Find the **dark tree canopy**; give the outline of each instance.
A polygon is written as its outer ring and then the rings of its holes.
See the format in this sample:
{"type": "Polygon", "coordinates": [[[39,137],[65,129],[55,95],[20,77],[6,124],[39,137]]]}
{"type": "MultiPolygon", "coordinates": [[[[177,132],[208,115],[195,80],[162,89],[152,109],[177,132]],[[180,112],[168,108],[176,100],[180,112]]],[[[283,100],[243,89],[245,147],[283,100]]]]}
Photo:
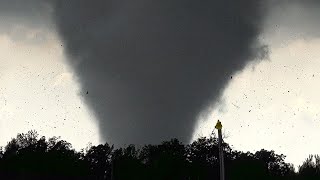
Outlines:
{"type": "MultiPolygon", "coordinates": [[[[77,179],[110,180],[202,180],[219,179],[219,156],[218,143],[217,139],[214,135],[208,138],[200,138],[190,144],[184,145],[177,139],[173,139],[165,141],[158,145],[148,145],[138,148],[134,145],[130,145],[116,149],[114,146],[107,143],[88,147],[79,152],[75,151],[69,143],[56,137],[49,138],[41,137],[35,131],[19,134],[4,146],[0,148],[0,179],[9,179],[7,180],[24,179],[77,179]]],[[[285,156],[282,154],[277,154],[273,151],[263,149],[254,153],[237,151],[232,149],[227,143],[223,142],[223,146],[225,162],[226,180],[255,180],[259,179],[266,180],[311,180],[320,179],[320,157],[317,155],[310,155],[303,164],[299,167],[297,172],[295,172],[293,165],[285,162],[285,156]]]]}

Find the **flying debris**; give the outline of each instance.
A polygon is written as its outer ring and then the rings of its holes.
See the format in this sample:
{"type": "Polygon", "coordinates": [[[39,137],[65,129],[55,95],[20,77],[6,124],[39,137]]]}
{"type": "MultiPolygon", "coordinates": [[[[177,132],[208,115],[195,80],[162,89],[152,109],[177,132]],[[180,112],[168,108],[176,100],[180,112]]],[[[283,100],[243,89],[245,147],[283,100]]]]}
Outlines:
{"type": "Polygon", "coordinates": [[[236,107],[237,109],[241,108],[233,103],[231,104],[236,107]]]}

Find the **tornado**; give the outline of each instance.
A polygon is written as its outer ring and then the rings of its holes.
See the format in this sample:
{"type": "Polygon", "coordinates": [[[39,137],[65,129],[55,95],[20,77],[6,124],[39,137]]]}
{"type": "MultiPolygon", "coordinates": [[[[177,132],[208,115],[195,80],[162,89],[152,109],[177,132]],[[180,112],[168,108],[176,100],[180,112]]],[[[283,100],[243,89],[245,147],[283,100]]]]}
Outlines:
{"type": "Polygon", "coordinates": [[[243,1],[233,0],[136,0],[53,0],[53,20],[67,57],[68,63],[75,73],[81,88],[81,92],[85,102],[97,118],[95,122],[99,128],[101,139],[115,145],[134,144],[152,144],[173,138],[177,138],[186,144],[191,140],[199,114],[218,101],[231,76],[240,71],[249,63],[258,59],[263,59],[268,53],[268,47],[260,42],[259,37],[261,33],[266,6],[262,0],[247,0],[243,1]]]}

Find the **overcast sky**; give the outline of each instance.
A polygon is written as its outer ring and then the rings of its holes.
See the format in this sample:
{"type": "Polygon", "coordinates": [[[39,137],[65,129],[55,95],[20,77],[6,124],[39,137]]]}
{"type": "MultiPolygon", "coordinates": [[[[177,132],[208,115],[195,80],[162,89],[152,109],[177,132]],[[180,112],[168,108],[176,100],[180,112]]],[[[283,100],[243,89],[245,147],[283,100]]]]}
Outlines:
{"type": "MultiPolygon", "coordinates": [[[[221,120],[227,137],[226,141],[239,150],[254,151],[262,148],[274,150],[279,153],[287,155],[286,161],[296,165],[300,164],[309,154],[320,153],[320,146],[316,146],[320,136],[319,127],[320,99],[319,95],[320,65],[320,40],[317,21],[319,17],[317,8],[299,4],[286,4],[286,6],[277,6],[266,18],[259,39],[269,45],[269,57],[252,63],[246,66],[244,70],[237,73],[230,78],[219,102],[213,107],[208,116],[201,117],[193,137],[208,136],[213,129],[217,119],[221,120]]],[[[52,11],[48,5],[38,3],[42,1],[32,0],[40,7],[26,6],[24,11],[19,10],[19,5],[10,4],[9,1],[0,1],[0,7],[8,6],[7,12],[0,8],[0,144],[3,145],[18,133],[25,132],[31,129],[37,130],[42,135],[49,136],[58,136],[72,143],[76,149],[84,148],[90,141],[94,144],[102,142],[95,114],[86,102],[77,73],[69,66],[66,48],[52,21],[52,11]],[[38,8],[44,11],[31,11],[38,8]],[[19,12],[22,14],[15,14],[11,12],[19,12]],[[10,11],[11,7],[15,11],[10,11]]]]}
{"type": "Polygon", "coordinates": [[[320,54],[319,50],[320,46],[319,25],[316,20],[319,19],[318,6],[311,7],[310,5],[297,4],[275,7],[266,20],[264,30],[260,38],[270,45],[270,54],[269,58],[259,63],[248,65],[244,70],[233,77],[225,91],[220,106],[215,107],[211,114],[211,118],[205,122],[199,124],[195,137],[208,134],[212,130],[217,118],[223,121],[228,141],[237,149],[255,151],[263,148],[272,149],[279,153],[287,155],[287,161],[296,165],[300,164],[310,154],[319,154],[320,148],[317,143],[320,136],[319,130],[320,116],[319,118],[320,108],[319,87],[320,73],[320,54]]]}
{"type": "MultiPolygon", "coordinates": [[[[18,133],[27,131],[33,129],[37,130],[40,134],[48,137],[53,136],[59,136],[71,142],[77,148],[81,148],[86,146],[88,142],[97,143],[99,139],[96,127],[92,122],[94,118],[86,108],[86,105],[82,102],[81,97],[78,93],[79,89],[73,74],[70,70],[64,63],[63,49],[54,33],[47,33],[47,39],[40,43],[30,43],[26,40],[14,40],[9,35],[5,34],[0,35],[1,58],[0,71],[0,132],[1,136],[0,143],[3,145],[18,133]]],[[[30,38],[37,36],[37,32],[33,32],[33,30],[29,28],[30,38]]]]}

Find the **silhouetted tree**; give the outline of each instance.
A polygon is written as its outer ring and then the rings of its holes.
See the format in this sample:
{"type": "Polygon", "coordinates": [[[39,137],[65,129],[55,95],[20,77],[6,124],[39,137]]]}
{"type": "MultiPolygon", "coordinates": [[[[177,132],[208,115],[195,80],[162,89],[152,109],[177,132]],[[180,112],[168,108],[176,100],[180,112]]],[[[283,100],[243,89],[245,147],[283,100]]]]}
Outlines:
{"type": "Polygon", "coordinates": [[[189,145],[187,147],[187,159],[190,163],[189,168],[190,178],[193,179],[197,180],[217,178],[219,177],[219,156],[218,141],[216,137],[212,135],[209,139],[204,137],[200,138],[189,145]]]}
{"type": "Polygon", "coordinates": [[[266,169],[268,171],[268,175],[272,177],[273,179],[278,178],[284,177],[292,175],[293,168],[292,165],[285,163],[284,158],[285,160],[285,156],[282,154],[278,155],[277,153],[276,155],[274,151],[268,151],[264,149],[260,150],[255,153],[255,157],[263,164],[265,170],[266,169]]]}
{"type": "Polygon", "coordinates": [[[303,163],[299,168],[299,170],[298,174],[299,179],[306,179],[311,180],[320,179],[320,159],[318,155],[310,155],[303,163]]]}
{"type": "Polygon", "coordinates": [[[103,145],[93,146],[87,151],[85,155],[85,159],[88,163],[90,167],[91,178],[94,179],[100,180],[101,179],[107,179],[107,180],[111,179],[111,169],[112,157],[114,146],[109,146],[108,142],[103,145]]]}
{"type": "MultiPolygon", "coordinates": [[[[0,148],[0,179],[30,179],[34,180],[41,179],[77,179],[110,180],[202,180],[219,179],[219,156],[218,141],[214,134],[208,138],[200,138],[188,145],[184,145],[176,139],[165,141],[158,145],[146,145],[139,149],[132,145],[122,148],[115,149],[107,143],[88,147],[86,151],[77,152],[72,148],[71,144],[56,137],[49,138],[41,137],[34,130],[27,133],[19,134],[9,142],[4,148],[0,148]]],[[[320,179],[320,157],[317,155],[311,155],[299,168],[299,172],[295,172],[292,164],[285,163],[285,155],[263,149],[254,153],[237,151],[233,150],[227,143],[223,142],[223,147],[225,163],[226,180],[311,180],[320,179]]]]}
{"type": "Polygon", "coordinates": [[[71,144],[57,138],[52,138],[46,141],[44,136],[38,139],[38,134],[34,131],[30,131],[25,134],[19,134],[9,142],[5,148],[0,166],[2,179],[85,179],[87,174],[86,167],[80,158],[80,154],[71,148],[71,144]]]}
{"type": "Polygon", "coordinates": [[[139,155],[139,151],[137,150],[136,149],[134,145],[129,145],[128,147],[124,148],[120,148],[115,150],[113,156],[113,162],[112,166],[113,172],[113,180],[138,179],[145,179],[146,175],[144,170],[144,166],[138,157],[139,155]]]}
{"type": "Polygon", "coordinates": [[[150,145],[143,147],[140,157],[142,161],[147,167],[148,175],[148,179],[156,180],[165,179],[169,180],[172,179],[178,180],[181,179],[185,179],[187,175],[186,170],[186,166],[187,162],[185,157],[186,155],[186,150],[184,145],[176,139],[169,140],[171,141],[166,141],[159,145],[150,145]]]}

